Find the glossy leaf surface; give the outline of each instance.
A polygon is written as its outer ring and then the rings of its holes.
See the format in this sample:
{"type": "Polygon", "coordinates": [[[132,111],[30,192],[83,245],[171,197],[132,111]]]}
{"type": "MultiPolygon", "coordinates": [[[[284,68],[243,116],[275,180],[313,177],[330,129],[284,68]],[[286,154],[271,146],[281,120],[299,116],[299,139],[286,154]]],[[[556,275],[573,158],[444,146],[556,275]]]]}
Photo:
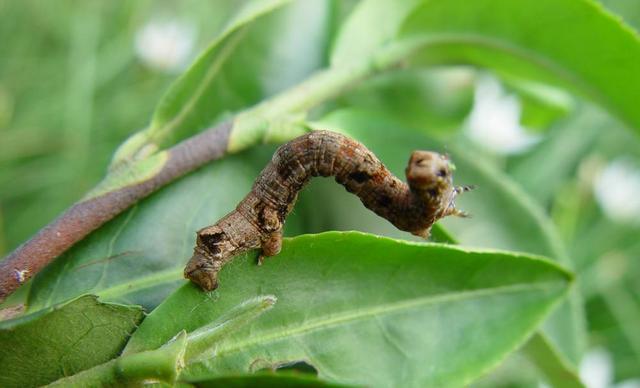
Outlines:
{"type": "MultiPolygon", "coordinates": [[[[470,213],[473,217],[465,219],[447,218],[442,222],[463,245],[513,250],[548,256],[567,266],[571,265],[562,243],[550,220],[539,206],[521,188],[470,148],[449,143],[444,145],[427,136],[403,127],[398,121],[370,111],[345,110],[331,115],[315,125],[341,130],[359,140],[372,150],[397,174],[401,174],[412,149],[429,149],[442,152],[449,152],[456,166],[454,180],[456,184],[474,184],[479,187],[470,193],[465,193],[456,202],[460,208],[470,213]]],[[[571,299],[570,304],[563,304],[545,324],[545,331],[565,358],[576,364],[584,345],[582,307],[579,301],[571,299]]],[[[324,215],[338,224],[340,228],[348,228],[361,218],[370,216],[351,203],[336,207],[337,212],[324,215]],[[346,215],[341,219],[340,214],[346,215]]],[[[313,215],[322,218],[322,212],[313,215]]],[[[384,233],[391,228],[386,226],[384,233]]]]}
{"type": "Polygon", "coordinates": [[[10,321],[0,323],[0,371],[0,385],[4,387],[17,387],[40,386],[66,376],[70,376],[111,359],[119,354],[131,334],[142,320],[143,313],[140,307],[100,303],[94,296],[83,296],[66,304],[54,307],[10,321]]]}
{"type": "Polygon", "coordinates": [[[455,63],[466,62],[495,69],[506,74],[550,82],[575,90],[599,103],[627,123],[636,131],[640,130],[640,112],[635,105],[640,84],[640,40],[637,33],[606,12],[594,2],[585,0],[546,0],[538,1],[516,0],[482,0],[470,2],[463,0],[427,0],[406,20],[400,35],[405,38],[423,39],[425,45],[417,59],[424,63],[455,63]]]}
{"type": "Polygon", "coordinates": [[[213,374],[224,375],[251,372],[303,360],[318,370],[320,378],[352,384],[400,385],[419,382],[424,385],[460,385],[468,382],[496,364],[525,340],[566,292],[571,276],[553,263],[532,256],[490,251],[471,251],[444,245],[410,243],[353,232],[331,232],[317,235],[305,235],[286,240],[282,253],[257,267],[254,253],[238,257],[222,270],[219,290],[207,294],[190,284],[180,289],[153,312],[128,343],[126,352],[135,352],[157,347],[183,328],[190,332],[219,316],[233,306],[256,295],[273,294],[279,301],[274,307],[244,329],[220,340],[208,360],[189,365],[182,374],[185,380],[213,374]]]}

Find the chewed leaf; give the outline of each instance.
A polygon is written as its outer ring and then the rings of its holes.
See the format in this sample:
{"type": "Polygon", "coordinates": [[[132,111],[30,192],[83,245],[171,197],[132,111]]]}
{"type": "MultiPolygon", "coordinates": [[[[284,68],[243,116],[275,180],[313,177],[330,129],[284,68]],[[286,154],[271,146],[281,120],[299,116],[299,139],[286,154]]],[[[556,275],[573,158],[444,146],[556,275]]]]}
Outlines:
{"type": "Polygon", "coordinates": [[[346,388],[351,386],[342,384],[330,383],[311,376],[300,375],[299,373],[286,373],[281,372],[277,373],[260,373],[221,377],[213,375],[190,380],[187,382],[195,384],[199,387],[210,388],[218,388],[233,387],[237,388],[272,387],[321,388],[346,388]]]}

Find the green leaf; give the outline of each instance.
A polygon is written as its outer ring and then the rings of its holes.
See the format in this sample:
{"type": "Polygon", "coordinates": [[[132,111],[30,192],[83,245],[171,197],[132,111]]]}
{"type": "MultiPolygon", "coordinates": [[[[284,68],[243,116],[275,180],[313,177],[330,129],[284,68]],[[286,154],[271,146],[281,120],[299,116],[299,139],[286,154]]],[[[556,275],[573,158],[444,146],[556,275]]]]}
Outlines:
{"type": "Polygon", "coordinates": [[[57,380],[48,387],[92,387],[117,386],[141,386],[150,381],[156,383],[163,382],[173,386],[184,363],[183,358],[187,343],[187,334],[182,330],[166,344],[157,349],[126,356],[118,357],[107,362],[68,377],[57,380]]]}
{"type": "Polygon", "coordinates": [[[513,78],[502,75],[502,81],[509,90],[517,93],[521,108],[520,124],[527,129],[541,132],[545,132],[551,125],[570,113],[575,109],[575,103],[574,99],[567,91],[545,84],[533,81],[513,78]]]}
{"type": "Polygon", "coordinates": [[[593,147],[602,133],[615,124],[607,115],[583,108],[559,123],[550,130],[548,136],[527,154],[514,158],[509,165],[509,174],[534,198],[542,205],[547,205],[553,202],[554,197],[575,174],[579,163],[593,147]]]}
{"type": "Polygon", "coordinates": [[[254,253],[238,257],[222,270],[219,290],[206,294],[192,285],[184,286],[153,311],[131,340],[138,350],[155,348],[183,328],[190,331],[215,319],[248,298],[267,293],[278,297],[278,302],[271,311],[241,330],[218,341],[211,359],[186,366],[181,378],[189,380],[214,374],[223,376],[250,372],[302,360],[316,368],[323,379],[350,384],[402,385],[409,383],[425,386],[465,384],[495,365],[526,339],[567,291],[571,275],[555,264],[540,258],[512,253],[466,250],[448,245],[410,243],[354,232],[330,232],[318,235],[305,235],[285,240],[282,252],[261,266],[256,266],[254,253]]]}
{"type": "Polygon", "coordinates": [[[243,107],[247,99],[258,98],[256,88],[245,84],[238,96],[234,96],[234,88],[220,88],[216,81],[220,84],[221,74],[237,46],[245,37],[247,31],[245,27],[261,17],[286,4],[290,0],[256,0],[246,3],[213,42],[173,84],[160,101],[154,113],[149,127],[143,131],[133,135],[117,150],[113,160],[113,166],[132,158],[146,157],[147,153],[155,151],[162,139],[172,135],[183,126],[193,132],[210,124],[220,112],[233,107],[228,105],[239,102],[243,107]],[[205,104],[209,105],[205,111],[205,104]]]}
{"type": "Polygon", "coordinates": [[[636,130],[640,132],[640,112],[637,108],[637,98],[640,85],[640,41],[636,32],[621,23],[619,19],[606,12],[596,3],[586,0],[544,0],[538,1],[516,0],[478,0],[471,2],[464,0],[432,0],[424,2],[407,20],[399,37],[422,41],[425,46],[416,59],[420,62],[434,64],[466,62],[493,68],[505,74],[554,83],[580,92],[605,107],[636,130]]]}
{"type": "Polygon", "coordinates": [[[302,80],[323,62],[324,47],[328,38],[328,2],[320,1],[304,4],[297,2],[287,5],[291,0],[255,0],[247,2],[226,28],[171,87],[159,103],[148,129],[131,137],[119,150],[114,158],[114,164],[129,158],[145,157],[157,147],[169,144],[199,131],[232,112],[245,108],[302,80]]]}
{"type": "Polygon", "coordinates": [[[621,17],[627,23],[631,26],[635,28],[636,31],[640,30],[640,8],[637,3],[633,2],[622,2],[615,0],[599,0],[599,2],[612,12],[621,17]]]}
{"type": "MultiPolygon", "coordinates": [[[[638,264],[624,267],[620,265],[616,266],[616,271],[626,271],[625,279],[619,279],[616,283],[605,286],[601,284],[598,295],[594,295],[588,302],[587,309],[591,332],[594,339],[594,347],[604,347],[611,354],[614,371],[615,381],[637,378],[640,361],[640,335],[638,335],[637,325],[640,319],[640,307],[637,302],[640,297],[640,293],[635,284],[638,272],[638,264]]],[[[602,265],[611,268],[613,263],[606,263],[602,265]]],[[[631,260],[632,262],[638,255],[637,248],[635,254],[631,260]]],[[[606,271],[601,269],[600,278],[607,278],[601,274],[606,271]]],[[[603,261],[614,261],[609,258],[603,261]]],[[[611,283],[613,279],[609,278],[611,283]]]]}
{"type": "Polygon", "coordinates": [[[168,161],[168,152],[161,151],[138,161],[137,163],[125,163],[113,168],[108,172],[107,176],[85,195],[83,200],[88,200],[118,189],[141,183],[152,178],[159,173],[168,161]]]}
{"type": "Polygon", "coordinates": [[[473,99],[473,86],[474,74],[469,68],[411,68],[385,73],[365,81],[353,90],[344,94],[335,100],[340,107],[362,108],[374,111],[387,112],[396,117],[409,127],[416,128],[443,136],[451,136],[462,124],[471,110],[473,99]]]}
{"type": "MultiPolygon", "coordinates": [[[[32,311],[87,293],[99,295],[103,300],[142,305],[149,309],[153,308],[177,287],[185,282],[182,273],[184,265],[191,256],[197,230],[214,222],[233,209],[250,190],[255,177],[270,158],[272,152],[271,148],[228,157],[179,180],[155,193],[93,233],[51,264],[34,279],[27,306],[32,311]]],[[[288,232],[296,231],[296,222],[290,222],[287,228],[288,232]]]]}
{"type": "Polygon", "coordinates": [[[244,106],[250,101],[260,99],[260,85],[256,84],[260,78],[244,79],[250,69],[259,73],[260,67],[254,63],[252,67],[245,56],[243,66],[236,70],[232,66],[240,57],[232,58],[241,51],[240,44],[246,39],[251,39],[246,35],[250,28],[242,28],[258,22],[257,19],[270,13],[289,2],[289,0],[250,1],[225,30],[196,60],[191,66],[171,87],[159,103],[152,119],[148,134],[160,138],[167,133],[183,130],[192,132],[208,125],[220,113],[220,109],[227,110],[237,109],[244,106]],[[222,81],[231,83],[222,87],[222,81]]]}
{"type": "Polygon", "coordinates": [[[49,308],[17,319],[0,323],[0,371],[0,386],[7,387],[40,386],[66,376],[69,376],[107,361],[119,354],[131,334],[143,318],[143,313],[140,307],[100,303],[95,296],[86,295],[74,300],[66,304],[49,308]]]}
{"type": "Polygon", "coordinates": [[[363,58],[371,57],[396,36],[404,20],[421,2],[421,0],[364,0],[359,2],[341,27],[332,49],[331,58],[331,66],[339,67],[362,61],[363,58]]]}
{"type": "MultiPolygon", "coordinates": [[[[258,165],[247,164],[237,157],[234,162],[223,161],[221,167],[206,168],[155,194],[97,231],[57,260],[37,278],[29,301],[32,311],[87,292],[102,296],[106,300],[114,300],[154,307],[181,282],[183,261],[189,257],[195,231],[213,222],[235,207],[238,201],[249,191],[252,181],[270,157],[263,157],[258,165]]],[[[324,0],[305,7],[300,1],[253,22],[223,66],[200,95],[198,91],[205,83],[202,78],[219,56],[220,42],[227,44],[236,29],[287,1],[274,1],[255,1],[248,3],[220,39],[179,79],[160,105],[154,122],[161,127],[176,122],[174,118],[180,116],[180,131],[192,132],[211,122],[215,115],[255,102],[298,81],[320,64],[327,37],[328,6],[324,0]],[[312,23],[305,22],[302,16],[309,12],[315,15],[312,23]],[[189,115],[179,109],[190,105],[189,115]],[[269,54],[255,55],[256,50],[263,50],[269,54]],[[274,49],[285,43],[288,49],[274,49]],[[284,63],[288,69],[285,73],[281,71],[284,63]]],[[[113,160],[123,162],[136,155],[145,159],[136,163],[120,165],[92,195],[149,177],[164,161],[162,152],[148,158],[147,135],[137,133],[117,153],[113,160]]]]}
{"type": "MultiPolygon", "coordinates": [[[[250,322],[272,307],[276,302],[277,298],[272,295],[260,295],[244,301],[238,305],[233,307],[214,320],[188,334],[188,347],[184,358],[188,364],[207,356],[208,352],[215,346],[216,342],[250,322]]],[[[170,336],[173,327],[168,327],[168,331],[164,329],[166,316],[153,314],[149,316],[147,326],[155,326],[159,330],[143,332],[128,342],[123,355],[133,354],[148,349],[148,344],[153,342],[162,341],[166,336],[170,336]]],[[[182,304],[181,298],[170,298],[163,303],[163,309],[168,310],[181,308],[173,303],[182,304]]],[[[184,287],[198,288],[193,284],[189,284],[184,287]]],[[[212,300],[205,303],[213,303],[212,300]]]]}
{"type": "Polygon", "coordinates": [[[444,243],[451,244],[458,244],[458,240],[445,228],[439,223],[435,223],[432,228],[430,239],[434,242],[444,243]]]}
{"type": "Polygon", "coordinates": [[[132,381],[143,382],[152,378],[171,383],[175,382],[180,372],[184,365],[184,357],[187,346],[187,335],[185,331],[181,331],[164,345],[156,350],[144,352],[118,358],[115,365],[118,376],[125,381],[132,381]]]}
{"type": "Polygon", "coordinates": [[[74,375],[56,381],[51,386],[109,386],[139,384],[148,381],[160,381],[170,384],[174,384],[185,365],[198,359],[206,353],[219,339],[254,319],[275,304],[275,298],[271,296],[261,296],[251,299],[233,308],[218,320],[212,322],[196,330],[188,335],[182,330],[157,349],[138,352],[131,351],[136,346],[129,346],[122,356],[74,375]]]}
{"type": "MultiPolygon", "coordinates": [[[[423,134],[405,128],[395,120],[370,111],[344,110],[333,113],[314,125],[325,128],[338,129],[361,141],[377,155],[395,174],[401,176],[410,152],[415,149],[429,149],[450,153],[456,166],[454,180],[456,184],[475,184],[479,188],[463,195],[456,201],[460,208],[470,213],[473,217],[466,219],[447,218],[442,222],[463,245],[486,247],[527,252],[551,257],[569,268],[572,264],[549,218],[539,206],[508,177],[498,171],[470,148],[463,145],[449,144],[445,146],[423,134]]],[[[544,331],[566,360],[568,365],[577,364],[584,346],[584,321],[581,301],[574,289],[570,298],[559,307],[545,324],[544,331]]],[[[321,212],[333,214],[333,220],[342,224],[351,220],[345,221],[324,207],[321,212]]],[[[354,218],[361,211],[353,205],[347,217],[354,218]]],[[[341,207],[339,212],[347,211],[341,207]]]]}
{"type": "MultiPolygon", "coordinates": [[[[276,301],[274,296],[269,295],[265,296],[258,296],[248,300],[233,308],[218,319],[188,334],[188,345],[185,357],[185,363],[191,363],[208,356],[208,352],[212,350],[218,341],[255,319],[267,310],[273,307],[276,301]]],[[[133,343],[125,349],[125,353],[135,352],[135,343],[133,343]]],[[[138,341],[146,342],[142,338],[138,337],[138,341]]]]}
{"type": "Polygon", "coordinates": [[[541,333],[536,333],[523,347],[524,352],[543,375],[547,383],[554,387],[564,387],[568,388],[585,386],[580,381],[578,375],[572,372],[572,366],[566,365],[564,358],[557,353],[549,340],[544,337],[541,333]]]}

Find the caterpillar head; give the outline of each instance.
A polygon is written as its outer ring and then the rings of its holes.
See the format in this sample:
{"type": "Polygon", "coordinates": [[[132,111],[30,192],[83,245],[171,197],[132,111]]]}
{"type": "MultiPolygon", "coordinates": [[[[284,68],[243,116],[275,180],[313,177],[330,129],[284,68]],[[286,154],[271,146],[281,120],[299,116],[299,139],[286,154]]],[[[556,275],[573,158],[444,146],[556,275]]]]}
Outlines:
{"type": "Polygon", "coordinates": [[[414,151],[411,155],[409,162],[405,171],[408,183],[412,191],[417,192],[425,192],[434,197],[446,196],[453,190],[452,181],[452,166],[448,156],[429,151],[414,151]]]}
{"type": "Polygon", "coordinates": [[[408,184],[412,192],[419,196],[424,201],[428,203],[435,214],[439,218],[451,215],[466,217],[467,213],[461,211],[455,207],[454,199],[459,193],[470,190],[474,187],[466,186],[457,187],[453,186],[453,170],[455,169],[448,155],[439,154],[435,152],[418,150],[412,153],[405,171],[408,184]]]}
{"type": "Polygon", "coordinates": [[[187,264],[184,271],[184,276],[199,285],[204,289],[208,291],[215,289],[218,285],[217,277],[225,258],[232,256],[232,248],[226,235],[221,229],[214,225],[198,231],[193,256],[187,264]]]}

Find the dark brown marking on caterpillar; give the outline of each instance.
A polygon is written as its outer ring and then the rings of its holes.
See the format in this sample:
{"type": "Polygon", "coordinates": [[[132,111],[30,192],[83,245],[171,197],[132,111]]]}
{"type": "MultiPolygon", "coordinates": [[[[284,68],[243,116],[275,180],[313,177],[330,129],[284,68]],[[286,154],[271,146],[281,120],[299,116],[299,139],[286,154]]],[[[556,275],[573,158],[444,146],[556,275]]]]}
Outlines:
{"type": "Polygon", "coordinates": [[[284,221],[296,202],[298,193],[313,176],[332,176],[350,192],[359,196],[364,206],[386,219],[399,229],[425,238],[429,236],[431,226],[439,219],[448,215],[467,216],[455,207],[454,200],[459,193],[470,190],[471,186],[453,187],[451,165],[448,157],[434,152],[424,151],[413,151],[405,171],[407,183],[403,182],[392,174],[373,153],[360,143],[343,135],[328,131],[313,131],[281,146],[256,180],[251,191],[238,205],[236,209],[214,224],[199,230],[193,256],[185,268],[185,276],[206,290],[217,288],[217,277],[222,266],[237,255],[250,249],[261,248],[259,263],[266,257],[280,253],[284,221]]]}

